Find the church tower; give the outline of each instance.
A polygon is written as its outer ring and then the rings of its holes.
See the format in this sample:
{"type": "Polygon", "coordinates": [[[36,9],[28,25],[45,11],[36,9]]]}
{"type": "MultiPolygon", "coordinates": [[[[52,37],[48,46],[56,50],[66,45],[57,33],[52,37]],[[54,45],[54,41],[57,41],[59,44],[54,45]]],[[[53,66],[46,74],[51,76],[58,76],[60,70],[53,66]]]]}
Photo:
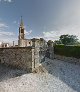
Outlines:
{"type": "Polygon", "coordinates": [[[24,34],[25,36],[24,31],[24,24],[22,19],[22,15],[21,17],[21,21],[19,29],[19,40],[24,39],[24,34]]]}
{"type": "Polygon", "coordinates": [[[24,24],[22,19],[22,15],[21,17],[21,22],[19,28],[19,32],[18,41],[18,45],[19,47],[23,47],[32,46],[32,42],[31,39],[25,39],[25,35],[24,30],[25,32],[24,24]]]}
{"type": "Polygon", "coordinates": [[[18,46],[21,47],[25,47],[25,39],[24,34],[25,36],[24,29],[25,31],[24,24],[22,19],[22,15],[21,17],[21,22],[19,27],[19,31],[18,42],[18,46]]]}

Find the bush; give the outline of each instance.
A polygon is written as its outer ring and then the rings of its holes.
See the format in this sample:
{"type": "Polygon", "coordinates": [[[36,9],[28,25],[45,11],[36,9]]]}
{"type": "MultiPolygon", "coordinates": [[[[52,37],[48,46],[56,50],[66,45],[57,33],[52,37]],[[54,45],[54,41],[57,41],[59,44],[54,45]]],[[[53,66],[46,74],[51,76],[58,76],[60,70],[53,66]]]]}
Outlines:
{"type": "Polygon", "coordinates": [[[59,45],[55,45],[54,48],[54,52],[55,54],[64,56],[71,57],[80,58],[80,46],[71,46],[59,45]]]}

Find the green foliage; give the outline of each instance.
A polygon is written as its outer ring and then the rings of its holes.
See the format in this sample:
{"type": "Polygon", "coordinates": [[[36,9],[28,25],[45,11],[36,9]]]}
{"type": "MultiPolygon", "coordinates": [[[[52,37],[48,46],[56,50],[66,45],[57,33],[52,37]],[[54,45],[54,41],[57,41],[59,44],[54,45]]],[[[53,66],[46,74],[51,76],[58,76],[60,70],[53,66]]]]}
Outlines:
{"type": "Polygon", "coordinates": [[[72,45],[77,44],[78,41],[77,36],[73,35],[67,35],[69,34],[65,35],[61,35],[59,40],[62,44],[67,45],[72,45]]]}
{"type": "Polygon", "coordinates": [[[71,46],[59,45],[55,45],[54,48],[54,52],[55,54],[64,56],[71,57],[80,58],[80,46],[71,46]]]}
{"type": "Polygon", "coordinates": [[[56,44],[60,44],[62,43],[58,40],[55,40],[54,42],[55,46],[56,44]]]}

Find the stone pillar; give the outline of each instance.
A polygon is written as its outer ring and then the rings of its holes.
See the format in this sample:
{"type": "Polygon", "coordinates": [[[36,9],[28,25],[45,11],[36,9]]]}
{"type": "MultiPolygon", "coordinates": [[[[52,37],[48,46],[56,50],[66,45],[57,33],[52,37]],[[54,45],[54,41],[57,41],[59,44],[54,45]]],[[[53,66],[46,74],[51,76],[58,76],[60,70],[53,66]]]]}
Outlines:
{"type": "Polygon", "coordinates": [[[54,50],[53,41],[50,41],[48,46],[49,54],[50,52],[50,57],[48,58],[53,59],[54,59],[54,50]]]}
{"type": "Polygon", "coordinates": [[[53,42],[51,43],[50,52],[50,58],[53,59],[54,59],[54,49],[53,42]]]}
{"type": "Polygon", "coordinates": [[[40,63],[40,58],[39,53],[40,49],[39,44],[39,39],[34,39],[36,38],[32,39],[32,44],[33,42],[32,46],[34,47],[34,56],[33,69],[34,69],[38,67],[39,67],[40,63]]]}

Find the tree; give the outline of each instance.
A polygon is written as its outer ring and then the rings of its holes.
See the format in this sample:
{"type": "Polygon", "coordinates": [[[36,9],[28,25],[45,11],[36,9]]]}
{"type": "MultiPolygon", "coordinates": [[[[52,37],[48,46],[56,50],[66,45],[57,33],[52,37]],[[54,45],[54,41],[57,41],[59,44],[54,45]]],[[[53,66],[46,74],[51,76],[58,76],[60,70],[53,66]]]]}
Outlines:
{"type": "Polygon", "coordinates": [[[61,35],[59,40],[62,44],[67,45],[74,45],[79,42],[78,41],[78,40],[76,35],[70,35],[66,34],[68,35],[61,35]]]}
{"type": "Polygon", "coordinates": [[[55,45],[60,44],[61,44],[60,40],[55,40],[54,43],[55,45]]]}

